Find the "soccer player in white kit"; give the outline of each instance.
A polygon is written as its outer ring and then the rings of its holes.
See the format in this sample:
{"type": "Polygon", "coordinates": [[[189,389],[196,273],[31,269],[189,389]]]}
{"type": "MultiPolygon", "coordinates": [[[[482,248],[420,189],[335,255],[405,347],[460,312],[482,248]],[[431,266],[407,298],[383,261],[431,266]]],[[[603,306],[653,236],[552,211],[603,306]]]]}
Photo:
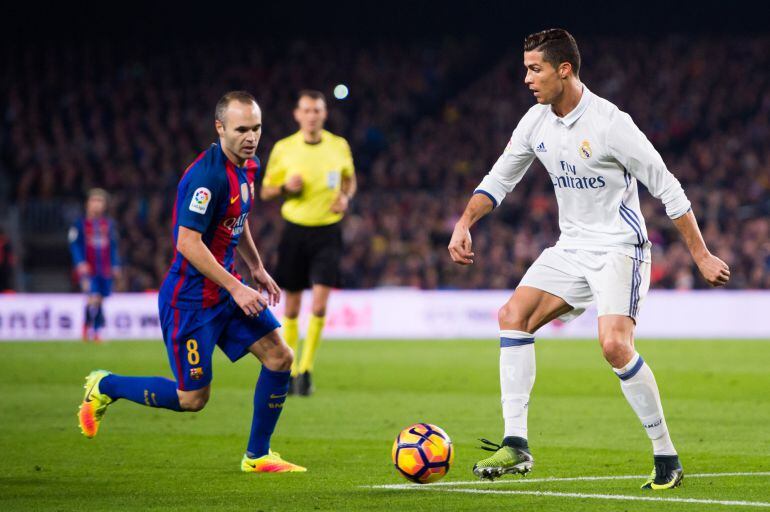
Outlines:
{"type": "Polygon", "coordinates": [[[484,440],[494,454],[480,461],[472,468],[477,477],[493,479],[507,473],[528,473],[534,463],[527,441],[527,408],[535,376],[534,332],[557,317],[567,321],[581,314],[591,302],[597,302],[599,341],[605,358],[619,378],[622,391],[653,444],[654,470],[641,488],[659,490],[679,486],[684,472],[668,431],[654,374],[634,348],[634,328],[639,310],[650,285],[650,246],[638,199],[637,180],[646,186],[652,195],[661,200],[707,282],[713,286],[723,286],[730,278],[729,266],[708,251],[687,198],[678,180],[669,172],[657,151],[628,115],[608,101],[593,94],[579,79],[580,55],[575,39],[564,29],[551,29],[527,36],[524,46],[525,83],[538,101],[520,121],[502,155],[476,189],[454,231],[448,248],[453,261],[464,266],[474,263],[470,227],[497,206],[516,185],[536,157],[543,163],[553,184],[559,208],[560,238],[554,247],[547,248],[531,266],[507,303],[499,311],[501,401],[505,427],[502,445],[484,440]]]}

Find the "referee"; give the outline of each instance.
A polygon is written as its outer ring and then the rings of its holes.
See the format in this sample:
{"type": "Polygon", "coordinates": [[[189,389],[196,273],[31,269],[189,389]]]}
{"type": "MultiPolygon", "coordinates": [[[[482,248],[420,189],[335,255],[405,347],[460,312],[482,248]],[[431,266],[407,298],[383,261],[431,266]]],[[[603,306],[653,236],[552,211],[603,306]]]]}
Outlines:
{"type": "Polygon", "coordinates": [[[300,128],[298,132],[277,142],[270,155],[260,194],[263,201],[280,197],[284,200],[281,210],[285,223],[279,247],[279,259],[275,275],[277,283],[286,292],[285,315],[283,319],[284,337],[297,354],[292,369],[291,394],[310,395],[313,390],[311,375],[324,324],[328,299],[332,288],[339,285],[339,264],[342,252],[341,221],[356,190],[356,182],[351,151],[347,140],[322,129],[327,116],[325,97],[320,91],[302,90],[299,95],[293,115],[300,128]],[[312,308],[301,357],[298,350],[298,318],[301,307],[302,290],[312,287],[312,308]]]}

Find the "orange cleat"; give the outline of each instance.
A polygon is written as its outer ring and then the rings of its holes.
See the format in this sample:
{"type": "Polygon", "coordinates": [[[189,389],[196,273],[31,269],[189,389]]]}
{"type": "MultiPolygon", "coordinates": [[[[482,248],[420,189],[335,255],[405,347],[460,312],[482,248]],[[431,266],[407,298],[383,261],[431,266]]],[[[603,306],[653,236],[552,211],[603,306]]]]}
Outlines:
{"type": "Polygon", "coordinates": [[[266,473],[301,472],[307,472],[306,468],[289,462],[282,459],[279,454],[270,450],[268,454],[258,458],[250,458],[245,454],[240,465],[243,472],[266,473]]]}
{"type": "Polygon", "coordinates": [[[112,398],[104,394],[99,392],[99,382],[111,372],[103,370],[97,370],[90,373],[86,378],[85,390],[86,389],[83,401],[80,406],[77,414],[81,431],[88,438],[93,438],[97,433],[102,419],[106,411],[107,406],[113,402],[112,398]]]}

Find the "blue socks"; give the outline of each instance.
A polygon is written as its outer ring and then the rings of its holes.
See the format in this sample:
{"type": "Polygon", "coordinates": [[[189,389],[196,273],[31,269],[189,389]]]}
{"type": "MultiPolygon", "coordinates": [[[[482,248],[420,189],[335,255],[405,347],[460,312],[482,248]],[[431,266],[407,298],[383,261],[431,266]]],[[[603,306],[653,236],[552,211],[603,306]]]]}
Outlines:
{"type": "Polygon", "coordinates": [[[114,400],[124,398],[142,405],[168,409],[181,412],[177,391],[177,385],[175,381],[161,377],[133,377],[110,374],[102,379],[99,384],[99,391],[105,394],[114,400]]]}
{"type": "Polygon", "coordinates": [[[90,304],[87,304],[85,308],[85,319],[84,323],[87,328],[94,328],[98,314],[101,308],[98,306],[90,304]]]}
{"type": "Polygon", "coordinates": [[[89,305],[91,304],[85,306],[84,328],[93,330],[95,334],[105,326],[105,318],[103,312],[102,304],[96,305],[89,305]]]}
{"type": "MultiPolygon", "coordinates": [[[[253,418],[247,450],[247,455],[251,458],[261,457],[269,452],[270,440],[278,420],[288,393],[290,375],[290,371],[273,371],[263,366],[258,379],[254,395],[254,407],[253,418]]],[[[143,405],[181,411],[175,381],[161,377],[132,377],[110,374],[100,381],[99,390],[114,400],[124,398],[143,405]]]]}
{"type": "Polygon", "coordinates": [[[254,407],[253,418],[250,436],[247,448],[247,457],[252,458],[260,457],[269,453],[270,438],[275,428],[287,396],[289,387],[290,371],[273,371],[263,366],[257,382],[254,397],[254,407]]]}
{"type": "Polygon", "coordinates": [[[103,308],[101,304],[96,307],[96,313],[93,319],[93,326],[94,330],[98,332],[100,330],[105,326],[105,318],[103,312],[103,308]]]}

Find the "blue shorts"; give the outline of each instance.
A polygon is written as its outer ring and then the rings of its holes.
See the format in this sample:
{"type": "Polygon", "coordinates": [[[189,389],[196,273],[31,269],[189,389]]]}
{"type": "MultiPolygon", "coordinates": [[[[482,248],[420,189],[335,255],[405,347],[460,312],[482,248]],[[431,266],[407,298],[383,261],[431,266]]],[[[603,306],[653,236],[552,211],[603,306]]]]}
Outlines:
{"type": "Polygon", "coordinates": [[[89,280],[89,295],[99,294],[103,297],[107,297],[111,294],[112,280],[111,278],[99,276],[92,276],[89,280]]]}
{"type": "Polygon", "coordinates": [[[212,307],[200,309],[180,309],[171,307],[167,301],[159,299],[159,309],[161,326],[171,368],[178,384],[178,389],[185,391],[201,389],[209,385],[213,377],[212,358],[215,345],[219,347],[232,362],[236,361],[246,354],[252,344],[279,327],[280,324],[269,309],[265,309],[256,317],[248,317],[233,300],[230,296],[228,299],[212,307]]]}

